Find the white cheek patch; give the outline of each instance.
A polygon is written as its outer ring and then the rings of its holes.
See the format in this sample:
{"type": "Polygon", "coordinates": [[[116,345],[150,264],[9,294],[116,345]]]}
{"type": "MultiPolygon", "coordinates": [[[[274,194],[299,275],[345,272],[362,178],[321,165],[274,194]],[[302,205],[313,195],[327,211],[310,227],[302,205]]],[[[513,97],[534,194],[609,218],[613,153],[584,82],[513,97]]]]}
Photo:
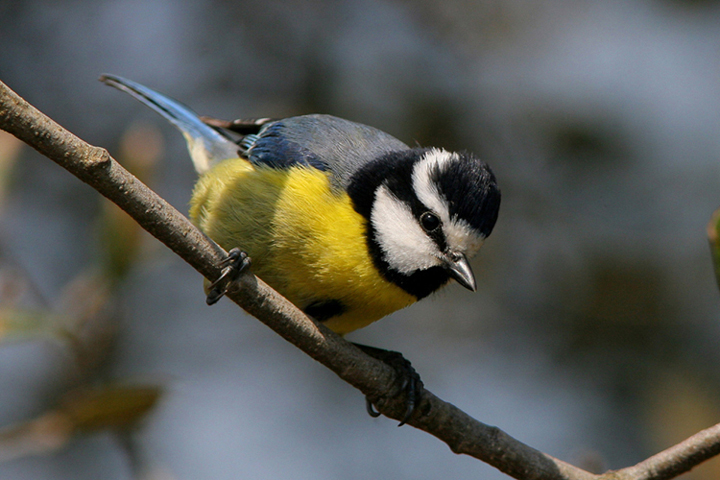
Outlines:
{"type": "Polygon", "coordinates": [[[478,234],[475,230],[471,228],[469,224],[463,220],[455,220],[443,226],[443,230],[446,236],[447,243],[455,250],[466,254],[468,258],[472,258],[478,251],[484,242],[484,238],[478,234]]]}
{"type": "Polygon", "coordinates": [[[413,216],[410,208],[391,193],[386,186],[382,185],[377,189],[370,220],[375,231],[377,241],[383,253],[383,259],[395,270],[404,274],[410,274],[417,270],[421,270],[440,265],[439,253],[435,244],[424,232],[413,216]]]}
{"type": "Polygon", "coordinates": [[[454,250],[462,252],[471,257],[478,251],[484,240],[467,222],[461,219],[450,219],[449,206],[446,199],[441,194],[436,183],[432,180],[433,172],[443,169],[444,165],[452,161],[458,161],[457,154],[448,152],[442,149],[435,148],[431,150],[419,161],[415,165],[413,169],[412,180],[413,189],[420,201],[440,217],[448,245],[454,250]]]}

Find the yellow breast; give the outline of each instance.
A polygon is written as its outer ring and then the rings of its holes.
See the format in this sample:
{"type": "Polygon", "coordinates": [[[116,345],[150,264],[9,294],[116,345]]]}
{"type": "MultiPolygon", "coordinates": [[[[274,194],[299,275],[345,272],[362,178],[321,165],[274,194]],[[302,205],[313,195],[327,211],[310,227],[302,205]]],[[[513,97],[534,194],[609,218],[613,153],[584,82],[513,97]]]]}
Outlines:
{"type": "Polygon", "coordinates": [[[243,159],[230,159],[219,164],[203,175],[196,185],[191,202],[190,216],[199,227],[226,250],[237,247],[247,252],[252,259],[252,271],[301,309],[315,302],[330,300],[339,301],[345,308],[344,313],[327,321],[326,325],[341,334],[355,330],[414,302],[416,298],[383,278],[375,268],[366,243],[364,218],[354,210],[346,193],[332,191],[327,174],[310,167],[297,167],[282,169],[255,167],[243,159]]]}

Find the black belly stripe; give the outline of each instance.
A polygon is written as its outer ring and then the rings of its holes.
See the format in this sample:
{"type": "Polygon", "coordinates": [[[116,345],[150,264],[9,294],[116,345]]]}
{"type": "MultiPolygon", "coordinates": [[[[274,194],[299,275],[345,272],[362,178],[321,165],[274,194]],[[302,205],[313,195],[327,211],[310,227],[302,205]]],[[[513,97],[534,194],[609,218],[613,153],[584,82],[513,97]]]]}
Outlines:
{"type": "Polygon", "coordinates": [[[303,309],[304,313],[312,317],[318,321],[323,322],[327,321],[334,317],[341,315],[347,311],[347,306],[340,301],[335,299],[330,299],[328,300],[319,300],[312,303],[303,309]]]}

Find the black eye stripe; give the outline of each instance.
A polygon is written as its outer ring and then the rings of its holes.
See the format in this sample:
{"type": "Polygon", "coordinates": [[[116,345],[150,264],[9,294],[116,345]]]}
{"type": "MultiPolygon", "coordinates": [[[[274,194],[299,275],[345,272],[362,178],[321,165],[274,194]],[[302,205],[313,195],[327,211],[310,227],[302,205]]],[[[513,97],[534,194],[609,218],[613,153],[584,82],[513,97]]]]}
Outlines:
{"type": "Polygon", "coordinates": [[[436,214],[430,211],[425,211],[418,218],[420,225],[428,236],[437,246],[440,251],[444,251],[447,247],[447,241],[442,226],[442,222],[436,214]]]}

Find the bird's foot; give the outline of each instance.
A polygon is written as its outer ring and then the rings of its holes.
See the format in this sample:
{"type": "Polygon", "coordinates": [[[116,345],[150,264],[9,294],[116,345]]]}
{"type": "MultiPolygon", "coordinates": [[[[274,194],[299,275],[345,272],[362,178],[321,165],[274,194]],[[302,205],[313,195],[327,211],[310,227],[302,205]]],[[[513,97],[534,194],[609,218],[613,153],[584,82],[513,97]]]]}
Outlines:
{"type": "MultiPolygon", "coordinates": [[[[398,427],[404,425],[410,418],[416,410],[419,405],[422,398],[422,393],[424,385],[420,377],[411,364],[401,353],[364,345],[354,344],[368,355],[385,363],[394,369],[396,373],[396,377],[393,391],[390,396],[395,397],[404,394],[406,401],[405,412],[398,427]]],[[[375,409],[374,404],[378,402],[366,396],[366,407],[369,415],[373,417],[377,417],[381,414],[375,409]]]]}
{"type": "Polygon", "coordinates": [[[222,261],[218,265],[222,270],[221,276],[208,287],[206,301],[207,305],[213,305],[223,297],[227,292],[231,284],[237,280],[242,272],[250,267],[251,260],[247,253],[237,248],[233,248],[228,252],[228,256],[222,261]]]}

